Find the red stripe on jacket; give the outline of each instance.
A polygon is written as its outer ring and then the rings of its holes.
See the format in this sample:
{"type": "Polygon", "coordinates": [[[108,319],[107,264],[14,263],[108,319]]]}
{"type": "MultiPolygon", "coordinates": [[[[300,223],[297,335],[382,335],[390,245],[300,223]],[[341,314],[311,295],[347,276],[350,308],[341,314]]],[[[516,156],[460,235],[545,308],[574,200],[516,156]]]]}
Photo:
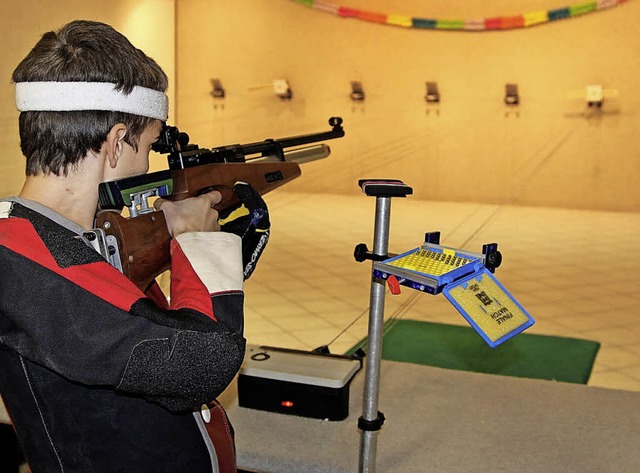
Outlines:
{"type": "Polygon", "coordinates": [[[105,261],[76,265],[66,268],[60,267],[29,221],[21,218],[3,219],[0,228],[0,244],[72,282],[82,288],[123,310],[128,311],[135,302],[145,296],[131,281],[105,261]]]}
{"type": "MultiPolygon", "coordinates": [[[[0,227],[0,244],[61,276],[100,298],[123,310],[128,311],[134,303],[145,296],[134,283],[105,261],[76,265],[66,268],[60,267],[29,221],[21,218],[2,219],[0,227]]],[[[206,287],[198,277],[176,240],[171,241],[172,266],[171,289],[172,295],[170,309],[190,308],[205,314],[214,320],[211,296],[206,287]]],[[[162,302],[152,290],[151,298],[162,307],[162,302]]]]}

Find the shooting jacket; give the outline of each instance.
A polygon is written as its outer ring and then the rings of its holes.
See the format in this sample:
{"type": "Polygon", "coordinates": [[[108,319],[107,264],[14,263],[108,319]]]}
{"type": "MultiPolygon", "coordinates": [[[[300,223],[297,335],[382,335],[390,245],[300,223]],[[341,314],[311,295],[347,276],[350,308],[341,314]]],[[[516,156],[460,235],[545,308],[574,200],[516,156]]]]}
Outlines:
{"type": "Polygon", "coordinates": [[[36,203],[14,198],[0,203],[0,391],[33,472],[217,472],[216,452],[204,431],[200,407],[215,399],[233,379],[244,358],[241,238],[225,233],[185,234],[172,241],[172,288],[169,306],[165,300],[153,301],[106,261],[78,235],[80,227],[36,203]],[[215,267],[216,260],[226,267],[222,272],[215,267]]]}

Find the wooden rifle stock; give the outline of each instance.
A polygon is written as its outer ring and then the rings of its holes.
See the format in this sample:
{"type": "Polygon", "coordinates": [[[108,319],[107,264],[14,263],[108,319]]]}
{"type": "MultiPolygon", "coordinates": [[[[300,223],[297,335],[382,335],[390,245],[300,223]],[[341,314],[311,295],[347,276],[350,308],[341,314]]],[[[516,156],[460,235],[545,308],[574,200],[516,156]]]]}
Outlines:
{"type": "MultiPolygon", "coordinates": [[[[220,162],[201,164],[169,171],[172,188],[169,195],[157,194],[169,200],[181,200],[215,190],[221,193],[222,201],[214,207],[220,212],[233,207],[240,203],[233,190],[234,185],[240,181],[250,184],[258,193],[262,195],[287,183],[301,175],[301,171],[297,162],[290,162],[285,159],[303,162],[328,156],[330,152],[328,145],[321,145],[284,152],[280,144],[278,156],[274,157],[269,153],[251,162],[220,162]]],[[[120,207],[99,210],[96,215],[96,228],[103,230],[105,234],[115,240],[115,245],[110,245],[110,251],[118,251],[123,273],[143,292],[147,290],[156,277],[170,268],[170,246],[171,238],[163,212],[149,209],[128,218],[121,214],[122,207],[131,204],[130,211],[134,206],[126,197],[127,204],[110,204],[105,207],[120,207]]],[[[334,127],[335,136],[329,136],[325,133],[294,138],[303,140],[294,144],[309,143],[316,141],[341,137],[344,133],[340,126],[341,120],[334,127]]],[[[286,143],[287,138],[281,141],[267,140],[270,148],[275,144],[286,143]]],[[[232,149],[236,155],[242,144],[232,149]]],[[[249,145],[252,150],[259,144],[254,143],[249,145]]]]}
{"type": "MultiPolygon", "coordinates": [[[[96,227],[104,230],[106,234],[115,236],[119,251],[123,273],[144,292],[158,275],[170,268],[170,235],[163,212],[157,211],[141,214],[133,218],[124,217],[118,210],[100,210],[96,217],[96,227]]],[[[171,171],[174,182],[174,193],[166,199],[179,200],[199,195],[202,191],[206,192],[215,190],[221,193],[222,201],[214,207],[218,212],[236,206],[239,202],[233,191],[234,184],[239,181],[248,183],[262,195],[302,175],[298,163],[282,162],[272,163],[237,163],[209,164],[193,168],[171,171]],[[267,182],[265,176],[273,173],[281,174],[282,178],[275,182],[267,182]]]]}

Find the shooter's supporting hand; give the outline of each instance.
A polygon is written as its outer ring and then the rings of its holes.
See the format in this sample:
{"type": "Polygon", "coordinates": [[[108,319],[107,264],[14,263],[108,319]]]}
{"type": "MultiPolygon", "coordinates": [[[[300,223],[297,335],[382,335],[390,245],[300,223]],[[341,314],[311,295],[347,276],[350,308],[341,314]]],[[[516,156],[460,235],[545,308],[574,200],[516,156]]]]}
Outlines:
{"type": "Polygon", "coordinates": [[[258,192],[249,184],[242,182],[237,182],[234,186],[234,190],[241,203],[236,207],[223,212],[220,216],[219,223],[222,231],[236,234],[242,238],[242,247],[244,271],[244,280],[248,279],[254,270],[259,259],[268,241],[270,232],[270,223],[268,209],[266,204],[258,192]]]}

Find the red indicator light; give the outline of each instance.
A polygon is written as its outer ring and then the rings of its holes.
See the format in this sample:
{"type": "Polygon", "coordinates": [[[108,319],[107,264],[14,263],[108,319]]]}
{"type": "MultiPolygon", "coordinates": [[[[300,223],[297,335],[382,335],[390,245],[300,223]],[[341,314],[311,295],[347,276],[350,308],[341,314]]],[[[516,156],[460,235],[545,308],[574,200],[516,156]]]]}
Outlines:
{"type": "Polygon", "coordinates": [[[281,406],[289,408],[294,406],[292,405],[294,405],[292,401],[282,401],[281,404],[281,406]]]}

